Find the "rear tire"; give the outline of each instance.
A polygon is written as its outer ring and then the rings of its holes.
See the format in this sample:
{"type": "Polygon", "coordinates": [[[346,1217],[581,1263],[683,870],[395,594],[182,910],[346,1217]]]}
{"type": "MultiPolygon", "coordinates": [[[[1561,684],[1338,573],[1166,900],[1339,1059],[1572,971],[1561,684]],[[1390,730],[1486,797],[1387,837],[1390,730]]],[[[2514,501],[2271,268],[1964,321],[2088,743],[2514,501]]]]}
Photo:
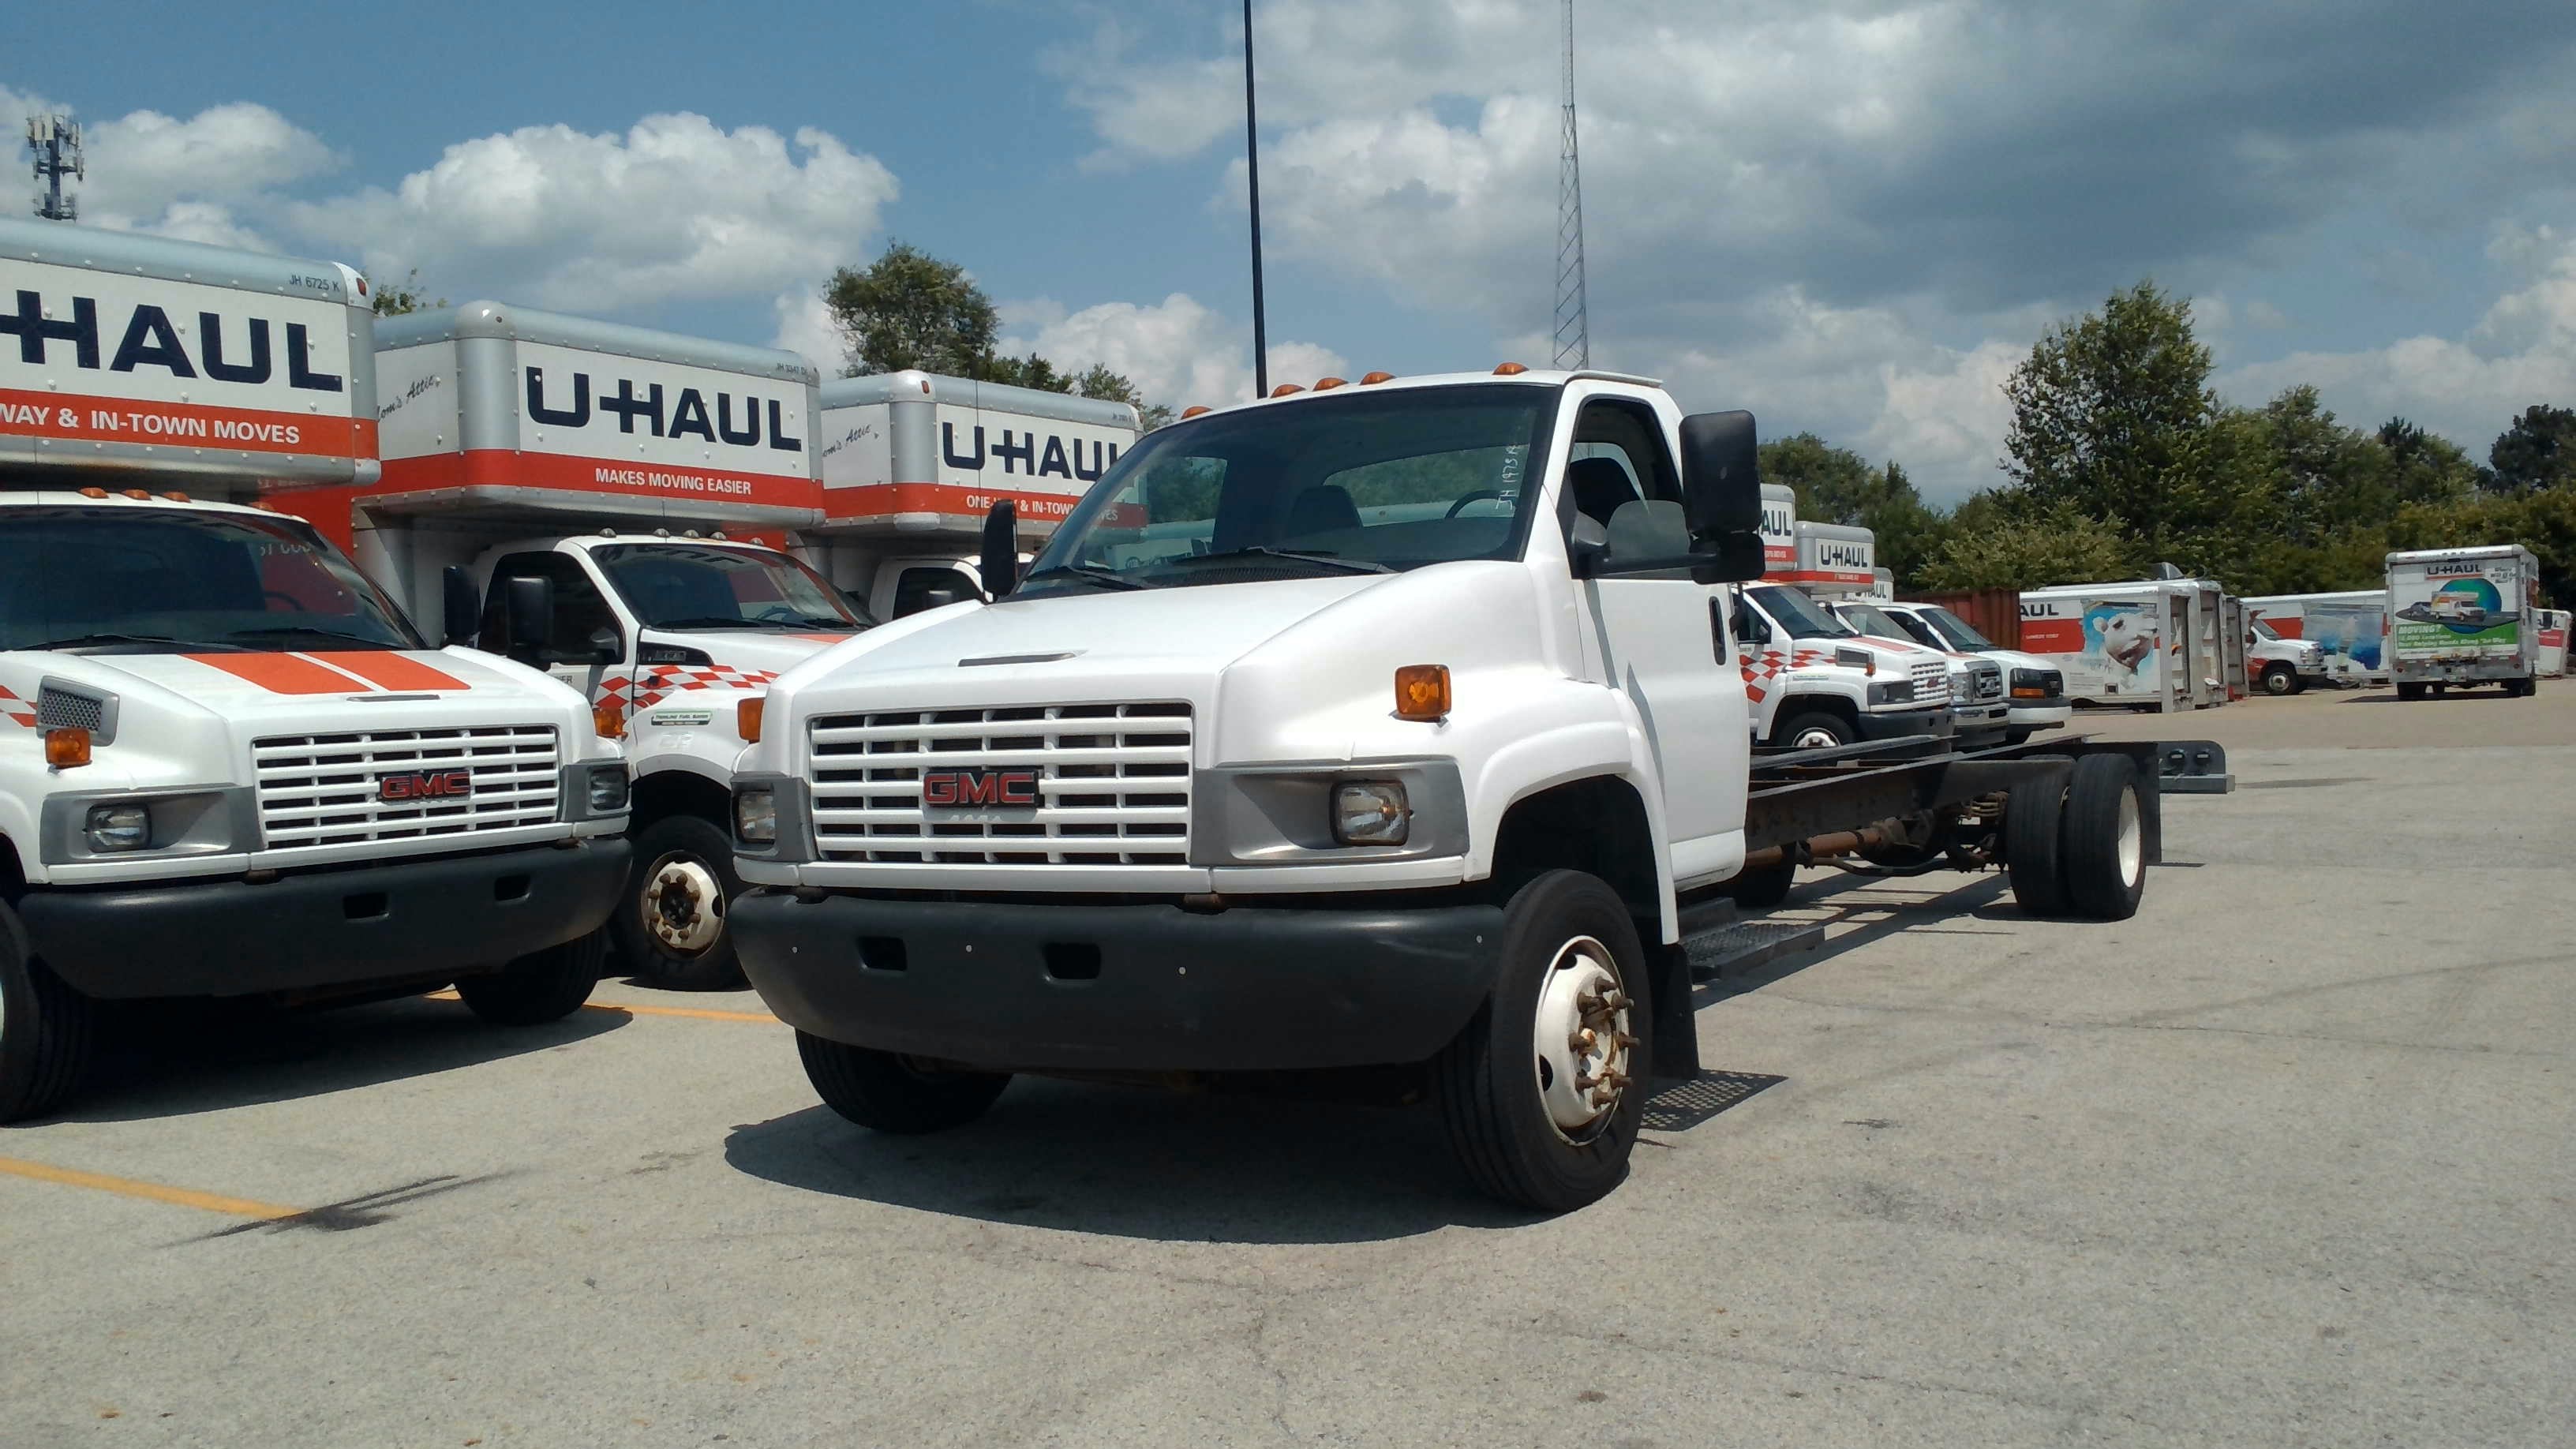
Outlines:
{"type": "Polygon", "coordinates": [[[2120,755],[2098,754],[2079,758],[2070,778],[2062,811],[2059,864],[2065,893],[2078,913],[2099,921],[2125,920],[2134,915],[2142,898],[2144,882],[2144,837],[2142,789],[2134,762],[2120,755]]]}
{"type": "Polygon", "coordinates": [[[797,1031],[799,1054],[810,1082],[827,1106],[853,1124],[892,1135],[918,1135],[962,1126],[983,1116],[1010,1082],[1010,1073],[925,1070],[899,1055],[830,1040],[797,1031]]]}
{"type": "Polygon", "coordinates": [[[2010,791],[2005,806],[2003,840],[2007,874],[2016,904],[2026,915],[2059,916],[2067,910],[2068,899],[2060,863],[2061,822],[2063,814],[2061,787],[2043,784],[2025,784],[2010,791]]]}
{"type": "Polygon", "coordinates": [[[2414,701],[2424,699],[2426,692],[2425,685],[2418,683],[2401,683],[2396,685],[2396,696],[2401,701],[2414,701]]]}
{"type": "Polygon", "coordinates": [[[30,955],[23,927],[13,911],[0,904],[0,1122],[13,1122],[49,1114],[67,1102],[85,1082],[95,1042],[95,1003],[63,981],[30,955]]]}
{"type": "Polygon", "coordinates": [[[625,895],[611,923],[620,956],[631,971],[653,986],[677,990],[727,990],[745,984],[728,920],[729,904],[741,894],[742,884],[734,868],[731,839],[721,827],[698,816],[682,814],[656,820],[635,835],[634,866],[625,895]]]}
{"type": "Polygon", "coordinates": [[[533,1026],[558,1021],[585,1004],[607,964],[605,933],[593,931],[590,935],[517,959],[495,974],[461,979],[455,985],[461,999],[479,1019],[501,1026],[533,1026]]]}
{"type": "Polygon", "coordinates": [[[1484,1192],[1504,1201],[1555,1215],[1598,1201],[1624,1180],[1650,1088],[1653,1013],[1646,960],[1626,905],[1606,883],[1588,874],[1560,869],[1537,876],[1515,893],[1506,909],[1493,994],[1432,1065],[1433,1096],[1461,1166],[1484,1192]]]}
{"type": "Polygon", "coordinates": [[[1796,714],[1776,726],[1772,738],[1775,745],[1803,748],[1823,748],[1854,743],[1858,738],[1857,728],[1839,715],[1821,710],[1811,710],[1796,714]]]}

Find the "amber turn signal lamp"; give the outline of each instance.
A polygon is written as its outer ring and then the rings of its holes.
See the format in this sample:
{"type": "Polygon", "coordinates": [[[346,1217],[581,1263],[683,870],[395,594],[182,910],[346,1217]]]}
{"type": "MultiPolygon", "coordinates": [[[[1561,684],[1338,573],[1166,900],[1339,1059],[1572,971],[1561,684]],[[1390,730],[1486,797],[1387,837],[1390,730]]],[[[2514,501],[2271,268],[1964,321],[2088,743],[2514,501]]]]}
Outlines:
{"type": "Polygon", "coordinates": [[[110,495],[104,488],[93,486],[80,488],[78,491],[81,496],[93,499],[105,499],[110,495]]]}
{"type": "Polygon", "coordinates": [[[1396,716],[1409,721],[1434,722],[1447,718],[1451,711],[1451,686],[1449,669],[1444,665],[1400,666],[1395,673],[1396,716]]]}
{"type": "Polygon", "coordinates": [[[1320,392],[1334,389],[1346,385],[1346,379],[1328,376],[1319,380],[1314,386],[1314,390],[1320,392]]]}
{"type": "Polygon", "coordinates": [[[1207,405],[1193,405],[1183,410],[1180,415],[1181,419],[1185,420],[1208,413],[1212,410],[1207,405]]]}
{"type": "Polygon", "coordinates": [[[1499,365],[1493,370],[1493,374],[1499,376],[1514,376],[1522,374],[1529,370],[1525,365],[1514,362],[1506,362],[1499,365]]]}
{"type": "Polygon", "coordinates": [[[1269,395],[1273,398],[1279,398],[1289,396],[1304,390],[1300,385],[1290,383],[1282,383],[1273,389],[1269,395]]]}
{"type": "Polygon", "coordinates": [[[615,702],[604,701],[595,705],[593,711],[594,730],[599,737],[609,739],[622,739],[625,734],[625,718],[622,708],[615,702]]]}
{"type": "Polygon", "coordinates": [[[89,765],[92,760],[92,734],[86,727],[66,726],[47,730],[44,735],[45,760],[49,768],[62,769],[89,765]]]}
{"type": "Polygon", "coordinates": [[[765,696],[757,696],[737,701],[737,731],[741,739],[747,743],[757,743],[761,740],[765,709],[765,696]]]}
{"type": "Polygon", "coordinates": [[[1360,382],[1364,385],[1373,385],[1394,379],[1394,374],[1384,371],[1371,371],[1363,376],[1360,382]]]}

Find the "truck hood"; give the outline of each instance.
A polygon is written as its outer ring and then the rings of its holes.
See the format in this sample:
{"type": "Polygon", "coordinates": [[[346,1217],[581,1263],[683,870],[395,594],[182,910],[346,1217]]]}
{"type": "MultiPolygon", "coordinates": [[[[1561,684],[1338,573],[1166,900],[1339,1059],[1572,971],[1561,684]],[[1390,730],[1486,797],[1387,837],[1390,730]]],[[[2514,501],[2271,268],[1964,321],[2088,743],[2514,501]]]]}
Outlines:
{"type": "Polygon", "coordinates": [[[549,681],[469,651],[340,651],[303,653],[101,654],[66,656],[54,673],[114,691],[121,678],[144,683],[222,717],[261,724],[314,723],[323,712],[346,728],[347,703],[363,701],[376,710],[366,717],[392,723],[437,699],[433,712],[446,718],[457,704],[515,706],[551,720],[565,711],[566,695],[549,681]]]}
{"type": "Polygon", "coordinates": [[[646,630],[642,634],[643,644],[695,650],[712,658],[716,667],[749,676],[772,677],[825,650],[853,638],[857,631],[835,633],[750,630],[646,630]]]}

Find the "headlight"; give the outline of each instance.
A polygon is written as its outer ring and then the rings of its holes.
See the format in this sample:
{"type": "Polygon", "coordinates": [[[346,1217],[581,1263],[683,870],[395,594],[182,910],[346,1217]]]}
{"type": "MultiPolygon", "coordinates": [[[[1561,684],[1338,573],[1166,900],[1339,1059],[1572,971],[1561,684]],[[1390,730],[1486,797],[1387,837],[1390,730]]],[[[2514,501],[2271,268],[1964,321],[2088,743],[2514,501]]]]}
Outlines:
{"type": "Polygon", "coordinates": [[[767,785],[737,790],[734,799],[736,837],[742,843],[756,845],[774,845],[777,835],[777,816],[775,791],[767,785]]]}
{"type": "Polygon", "coordinates": [[[1914,699],[1914,687],[1910,679],[1872,683],[1868,687],[1868,701],[1873,706],[1892,704],[1911,703],[1914,699]]]}
{"type": "Polygon", "coordinates": [[[91,849],[102,853],[138,850],[149,845],[150,817],[147,807],[137,804],[107,804],[90,807],[85,824],[85,837],[91,849]]]}
{"type": "Polygon", "coordinates": [[[612,814],[627,810],[629,802],[630,783],[626,767],[621,761],[606,767],[594,769],[589,777],[587,795],[589,810],[595,814],[612,814]]]}
{"type": "Polygon", "coordinates": [[[2018,699],[2042,699],[2055,696],[2061,687],[2060,671],[2037,669],[2014,669],[2010,675],[2011,695],[2018,699]]]}
{"type": "Polygon", "coordinates": [[[1336,785],[1333,796],[1332,827],[1335,840],[1342,845],[1401,845],[1407,841],[1411,814],[1403,784],[1392,782],[1355,782],[1336,785]]]}

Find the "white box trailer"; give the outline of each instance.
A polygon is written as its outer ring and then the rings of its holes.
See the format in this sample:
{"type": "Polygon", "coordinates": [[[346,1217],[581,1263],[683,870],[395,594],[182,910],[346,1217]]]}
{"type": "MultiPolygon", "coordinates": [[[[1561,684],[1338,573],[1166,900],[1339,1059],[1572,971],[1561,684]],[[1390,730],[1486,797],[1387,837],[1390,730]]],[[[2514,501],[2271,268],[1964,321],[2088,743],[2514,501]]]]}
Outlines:
{"type": "Polygon", "coordinates": [[[2537,670],[2537,561],[2529,549],[2514,544],[2393,552],[2386,559],[2391,673],[2401,698],[2420,698],[2428,691],[2496,682],[2513,694],[2531,694],[2537,670]]]}
{"type": "Polygon", "coordinates": [[[2025,591],[2021,594],[2022,650],[2048,659],[2064,676],[2066,696],[2078,704],[2125,707],[2170,712],[2193,708],[2192,611],[2199,589],[2187,581],[2145,581],[2064,586],[2025,591]]]}
{"type": "Polygon", "coordinates": [[[2385,648],[2387,628],[2387,594],[2384,588],[2253,597],[2244,600],[2258,641],[2267,633],[2275,639],[2313,643],[2323,654],[2323,673],[2310,682],[2355,686],[2387,682],[2389,677],[2385,648]]]}
{"type": "Polygon", "coordinates": [[[344,497],[378,482],[372,307],[363,280],[343,266],[49,223],[0,221],[0,1120],[47,1112],[77,1086],[98,1002],[155,997],[360,998],[455,983],[469,1008],[499,1023],[526,1024],[567,1015],[586,998],[602,968],[597,936],[626,872],[627,767],[584,701],[537,669],[424,640],[393,601],[311,525],[276,510],[287,486],[344,497]]]}
{"type": "Polygon", "coordinates": [[[1798,567],[1798,542],[1795,492],[1789,485],[1765,483],[1760,486],[1760,519],[1758,531],[1764,551],[1767,578],[1795,571],[1798,567]]]}
{"type": "Polygon", "coordinates": [[[2561,677],[2567,674],[2571,615],[2567,610],[2538,610],[2537,615],[2537,670],[2542,676],[2561,677]]]}
{"type": "Polygon", "coordinates": [[[908,370],[825,382],[820,393],[823,525],[808,534],[807,556],[882,620],[901,617],[938,603],[981,596],[978,546],[985,515],[996,501],[1013,503],[1024,550],[1042,543],[1088,489],[1132,446],[1140,431],[1138,413],[1128,404],[908,370]]]}

